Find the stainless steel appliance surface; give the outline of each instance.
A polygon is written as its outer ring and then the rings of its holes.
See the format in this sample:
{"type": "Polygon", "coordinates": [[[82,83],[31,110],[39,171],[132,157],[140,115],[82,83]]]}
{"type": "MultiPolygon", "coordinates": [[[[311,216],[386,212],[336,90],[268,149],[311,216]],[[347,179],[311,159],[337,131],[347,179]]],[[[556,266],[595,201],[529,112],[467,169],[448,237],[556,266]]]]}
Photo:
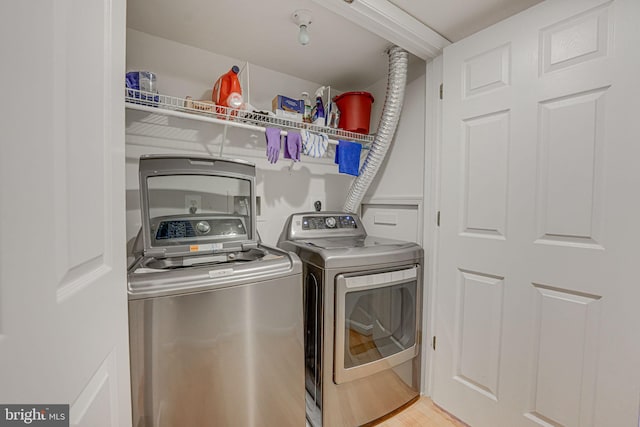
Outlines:
{"type": "Polygon", "coordinates": [[[259,243],[255,226],[255,168],[249,163],[209,157],[183,157],[143,156],[140,160],[142,227],[134,246],[135,260],[130,267],[128,276],[130,347],[133,419],[133,427],[216,426],[305,426],[302,286],[302,265],[297,255],[259,243]]]}
{"type": "Polygon", "coordinates": [[[304,343],[305,361],[306,407],[308,422],[315,427],[358,426],[373,422],[417,398],[420,387],[420,352],[423,249],[415,243],[368,236],[357,215],[343,212],[308,212],[293,214],[287,220],[278,243],[280,248],[296,253],[303,261],[305,337],[304,343]]]}

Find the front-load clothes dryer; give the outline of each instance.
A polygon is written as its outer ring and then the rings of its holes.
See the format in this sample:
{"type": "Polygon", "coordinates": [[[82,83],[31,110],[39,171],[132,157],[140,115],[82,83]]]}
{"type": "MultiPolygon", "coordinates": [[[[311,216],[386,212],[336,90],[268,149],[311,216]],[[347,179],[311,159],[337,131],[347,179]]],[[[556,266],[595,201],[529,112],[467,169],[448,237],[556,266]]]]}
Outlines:
{"type": "Polygon", "coordinates": [[[308,212],[289,216],[279,240],[278,246],[299,256],[303,263],[305,334],[305,373],[307,417],[312,427],[337,427],[358,426],[370,423],[410,403],[420,396],[420,350],[423,262],[423,249],[415,243],[368,236],[357,215],[343,212],[308,212]]]}
{"type": "Polygon", "coordinates": [[[145,156],[140,159],[140,179],[142,227],[135,244],[136,259],[128,273],[130,349],[133,427],[222,426],[305,426],[303,349],[302,264],[295,254],[261,244],[257,239],[255,211],[255,167],[249,163],[209,157],[179,157],[145,156]]]}

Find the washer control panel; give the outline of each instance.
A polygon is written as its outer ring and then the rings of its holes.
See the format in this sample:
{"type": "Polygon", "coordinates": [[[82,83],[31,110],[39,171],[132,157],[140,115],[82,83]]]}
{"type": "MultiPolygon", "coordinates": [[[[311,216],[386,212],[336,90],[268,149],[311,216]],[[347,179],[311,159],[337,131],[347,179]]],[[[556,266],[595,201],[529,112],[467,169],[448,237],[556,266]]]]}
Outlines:
{"type": "Polygon", "coordinates": [[[173,240],[181,240],[191,238],[235,238],[245,240],[248,238],[246,228],[242,218],[229,216],[210,217],[204,216],[195,216],[193,217],[164,217],[159,220],[152,222],[152,230],[154,233],[154,239],[158,245],[162,241],[168,243],[173,240]]]}

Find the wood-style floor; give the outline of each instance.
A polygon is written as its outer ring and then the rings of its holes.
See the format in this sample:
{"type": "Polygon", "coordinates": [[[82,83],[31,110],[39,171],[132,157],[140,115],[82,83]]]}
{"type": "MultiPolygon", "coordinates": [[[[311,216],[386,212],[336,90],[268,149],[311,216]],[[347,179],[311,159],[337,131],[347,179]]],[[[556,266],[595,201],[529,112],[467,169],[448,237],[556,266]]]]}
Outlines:
{"type": "Polygon", "coordinates": [[[461,422],[438,407],[427,397],[421,397],[418,401],[401,412],[377,425],[377,427],[468,427],[465,423],[461,422]]]}

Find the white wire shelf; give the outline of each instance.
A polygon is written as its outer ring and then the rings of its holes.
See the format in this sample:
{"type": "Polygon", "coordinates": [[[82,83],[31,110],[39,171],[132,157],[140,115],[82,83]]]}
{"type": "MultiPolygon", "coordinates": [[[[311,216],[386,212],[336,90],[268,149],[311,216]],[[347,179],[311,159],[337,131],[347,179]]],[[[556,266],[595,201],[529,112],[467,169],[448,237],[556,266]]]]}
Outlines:
{"type": "Polygon", "coordinates": [[[365,149],[373,142],[375,135],[366,135],[353,132],[289,120],[279,117],[275,117],[259,113],[219,106],[211,103],[125,88],[125,94],[126,107],[132,109],[196,120],[242,128],[257,131],[264,132],[267,127],[276,127],[281,129],[281,134],[286,135],[288,130],[298,130],[305,129],[312,132],[326,134],[329,138],[329,143],[336,144],[339,139],[361,143],[365,149]]]}

